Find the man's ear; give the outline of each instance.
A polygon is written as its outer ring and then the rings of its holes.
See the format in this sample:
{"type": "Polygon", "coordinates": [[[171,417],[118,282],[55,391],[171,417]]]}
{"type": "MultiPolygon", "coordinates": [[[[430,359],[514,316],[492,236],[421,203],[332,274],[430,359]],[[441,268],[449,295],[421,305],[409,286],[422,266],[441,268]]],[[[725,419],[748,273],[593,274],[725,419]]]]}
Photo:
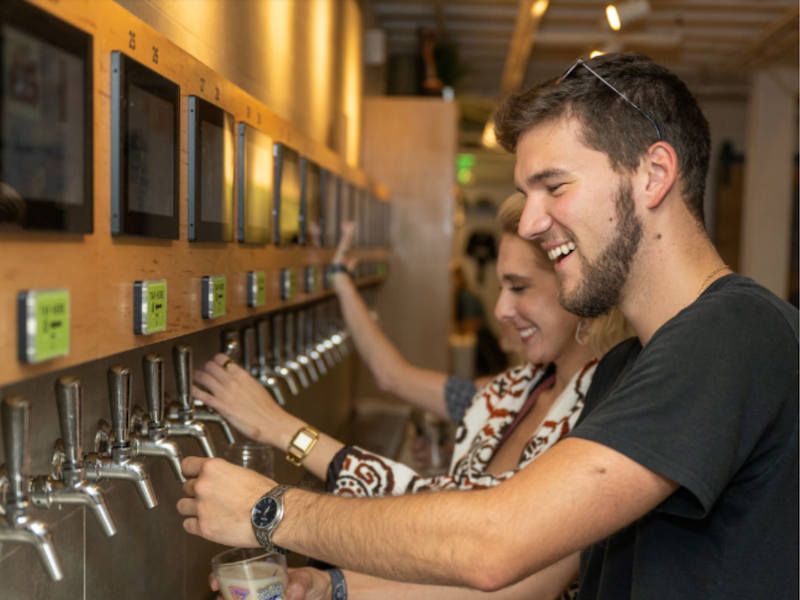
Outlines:
{"type": "Polygon", "coordinates": [[[642,165],[643,173],[646,177],[645,188],[645,206],[650,209],[658,207],[676,183],[678,171],[678,161],[676,152],[670,144],[661,141],[652,145],[645,154],[642,165]]]}

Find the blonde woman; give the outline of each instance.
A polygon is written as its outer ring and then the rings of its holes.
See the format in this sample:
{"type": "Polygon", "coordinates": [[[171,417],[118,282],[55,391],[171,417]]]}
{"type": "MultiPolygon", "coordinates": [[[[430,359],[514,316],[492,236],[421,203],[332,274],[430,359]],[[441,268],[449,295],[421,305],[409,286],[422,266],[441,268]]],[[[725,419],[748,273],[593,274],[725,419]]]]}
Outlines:
{"type": "MultiPolygon", "coordinates": [[[[498,213],[503,232],[497,265],[501,291],[495,310],[496,318],[512,325],[520,334],[528,362],[498,375],[472,398],[458,426],[452,463],[448,475],[424,478],[409,467],[357,447],[347,446],[323,434],[302,465],[326,482],[328,490],[339,495],[359,497],[404,494],[431,491],[483,489],[497,485],[516,474],[570,432],[579,417],[599,356],[631,334],[619,312],[593,320],[582,319],[562,309],[557,300],[558,282],[551,262],[537,244],[523,239],[516,234],[525,200],[519,193],[506,200],[498,213]]],[[[235,365],[222,369],[227,357],[218,354],[194,379],[210,391],[193,388],[197,398],[217,410],[247,436],[284,449],[295,434],[309,425],[280,408],[259,383],[235,365]]],[[[387,582],[348,571],[345,576],[350,598],[459,598],[482,597],[486,594],[457,589],[387,582]]],[[[578,564],[577,554],[530,578],[498,593],[498,597],[549,598],[574,598],[578,564]]],[[[331,581],[326,573],[305,568],[295,576],[307,579],[310,598],[331,598],[331,581]]]]}

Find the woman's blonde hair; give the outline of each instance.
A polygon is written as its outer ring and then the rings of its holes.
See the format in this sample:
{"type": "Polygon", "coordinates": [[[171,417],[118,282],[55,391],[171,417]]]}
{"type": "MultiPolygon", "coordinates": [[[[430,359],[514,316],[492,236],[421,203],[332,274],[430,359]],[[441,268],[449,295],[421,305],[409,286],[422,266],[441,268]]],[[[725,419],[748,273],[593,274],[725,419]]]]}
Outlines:
{"type": "MultiPolygon", "coordinates": [[[[606,352],[622,341],[635,335],[635,331],[617,309],[612,309],[608,314],[594,319],[587,319],[591,324],[588,336],[588,343],[598,358],[602,357],[606,352]]],[[[503,202],[498,211],[498,221],[504,234],[518,235],[518,230],[526,199],[522,193],[517,192],[503,202]]],[[[554,273],[554,266],[537,241],[529,241],[534,251],[538,265],[554,273]]]]}

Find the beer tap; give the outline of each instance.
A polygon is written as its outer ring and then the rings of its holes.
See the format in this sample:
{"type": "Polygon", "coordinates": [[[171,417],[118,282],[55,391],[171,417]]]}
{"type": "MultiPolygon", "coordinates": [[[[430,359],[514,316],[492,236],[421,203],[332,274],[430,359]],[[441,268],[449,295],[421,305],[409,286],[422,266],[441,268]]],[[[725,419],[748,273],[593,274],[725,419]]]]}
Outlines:
{"type": "MultiPolygon", "coordinates": [[[[183,457],[182,453],[177,443],[169,438],[167,422],[164,416],[164,367],[161,355],[154,353],[148,353],[142,359],[147,407],[149,420],[141,419],[141,426],[137,432],[135,427],[131,442],[135,456],[163,457],[168,461],[177,479],[182,483],[186,481],[182,473],[181,464],[183,457]]],[[[142,410],[137,406],[133,412],[138,413],[142,410]]]]}
{"type": "Polygon", "coordinates": [[[303,352],[315,362],[319,374],[323,376],[327,374],[327,367],[322,355],[317,349],[315,342],[314,322],[312,309],[301,309],[298,313],[298,340],[301,339],[300,333],[302,332],[303,341],[298,343],[303,343],[303,352]]]}
{"type": "Polygon", "coordinates": [[[106,536],[114,536],[117,531],[115,520],[108,507],[103,490],[95,483],[89,483],[81,443],[82,421],[82,387],[79,379],[71,376],[65,376],[58,379],[55,385],[56,400],[62,437],[55,444],[52,476],[36,476],[31,479],[30,488],[30,495],[33,505],[40,509],[49,509],[54,505],[80,505],[88,507],[94,515],[106,536]]]}
{"type": "Polygon", "coordinates": [[[333,304],[334,300],[329,300],[325,302],[324,311],[326,327],[328,336],[323,343],[328,347],[329,343],[332,349],[335,359],[340,363],[345,359],[345,351],[342,346],[342,340],[337,331],[333,316],[333,304]]]}
{"type": "Polygon", "coordinates": [[[179,401],[179,405],[174,413],[170,411],[170,419],[167,423],[167,429],[171,437],[194,437],[207,457],[216,457],[213,442],[205,425],[196,418],[191,396],[192,368],[192,350],[190,346],[185,344],[179,344],[173,347],[173,357],[179,401]]]}
{"type": "Polygon", "coordinates": [[[270,324],[266,321],[259,321],[256,326],[257,349],[261,372],[273,377],[280,377],[286,384],[292,394],[296,396],[300,393],[292,371],[280,363],[280,346],[270,342],[268,331],[270,324]],[[276,356],[276,349],[278,353],[276,356]]]}
{"type": "Polygon", "coordinates": [[[333,369],[342,357],[336,358],[333,343],[325,337],[326,322],[324,316],[325,307],[323,302],[319,302],[312,310],[313,318],[315,324],[314,329],[316,334],[315,341],[316,343],[315,348],[323,357],[329,368],[333,369]]]}
{"type": "MultiPolygon", "coordinates": [[[[196,421],[216,423],[222,430],[224,436],[229,444],[237,443],[231,425],[220,414],[196,399],[193,399],[194,411],[196,421]]],[[[223,334],[223,353],[239,365],[242,352],[240,343],[236,338],[236,332],[232,330],[226,330],[223,334]]],[[[175,418],[172,413],[170,417],[175,418]]]]}
{"type": "Polygon", "coordinates": [[[272,338],[273,350],[273,359],[275,363],[289,369],[296,375],[298,380],[303,388],[308,388],[310,383],[302,366],[291,358],[291,356],[284,356],[284,352],[288,347],[285,342],[286,336],[285,335],[284,318],[282,314],[275,314],[271,316],[270,325],[270,329],[272,338]]]}
{"type": "Polygon", "coordinates": [[[254,377],[270,392],[280,406],[285,406],[285,401],[277,377],[278,375],[270,370],[266,365],[266,360],[260,356],[257,349],[255,328],[251,327],[247,327],[242,330],[243,346],[243,368],[254,377]]]}
{"type": "Polygon", "coordinates": [[[349,356],[351,353],[351,340],[349,332],[348,332],[340,311],[338,302],[335,300],[331,300],[332,321],[334,328],[334,333],[331,337],[332,341],[339,346],[344,356],[349,356]]]}
{"type": "Polygon", "coordinates": [[[88,480],[95,482],[118,479],[133,482],[145,507],[149,509],[158,505],[147,468],[134,458],[134,450],[130,438],[131,412],[131,369],[124,365],[113,365],[107,372],[111,409],[111,427],[101,419],[95,441],[95,452],[84,457],[88,480]]]}
{"type": "Polygon", "coordinates": [[[287,312],[285,316],[286,333],[285,342],[287,358],[296,362],[303,366],[314,383],[319,382],[319,375],[313,361],[303,353],[305,349],[303,342],[304,330],[301,325],[299,318],[296,321],[294,312],[287,312]]]}
{"type": "Polygon", "coordinates": [[[24,396],[12,396],[4,400],[0,410],[2,414],[3,440],[6,460],[3,482],[5,500],[3,508],[5,513],[0,516],[0,542],[24,543],[34,546],[46,571],[53,581],[61,581],[64,575],[59,556],[48,527],[43,522],[32,520],[28,514],[30,503],[29,483],[30,479],[30,404],[24,396]]]}

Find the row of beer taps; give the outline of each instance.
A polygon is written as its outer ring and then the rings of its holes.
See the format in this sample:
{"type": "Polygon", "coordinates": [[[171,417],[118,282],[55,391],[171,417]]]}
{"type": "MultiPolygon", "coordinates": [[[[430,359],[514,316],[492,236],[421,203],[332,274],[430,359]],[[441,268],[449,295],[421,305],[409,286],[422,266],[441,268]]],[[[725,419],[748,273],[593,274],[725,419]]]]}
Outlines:
{"type": "Polygon", "coordinates": [[[241,360],[243,368],[257,379],[273,396],[281,406],[286,404],[284,391],[280,383],[294,396],[299,395],[301,387],[307,389],[350,354],[352,342],[333,300],[324,300],[313,306],[275,314],[268,320],[263,320],[242,329],[239,355],[236,349],[237,337],[234,331],[227,353],[234,359],[241,360]]]}
{"type": "MultiPolygon", "coordinates": [[[[52,469],[49,475],[30,475],[30,401],[24,396],[11,396],[3,400],[0,412],[6,463],[0,470],[0,541],[34,545],[49,576],[56,582],[64,579],[61,562],[47,524],[31,518],[30,508],[49,509],[54,506],[81,505],[90,509],[106,536],[114,536],[117,531],[115,520],[98,483],[105,480],[123,480],[133,483],[146,509],[158,505],[147,468],[139,457],[156,457],[166,459],[179,482],[185,481],[181,468],[182,452],[173,437],[193,437],[206,457],[214,457],[217,453],[205,423],[217,423],[229,444],[236,442],[232,429],[222,416],[192,398],[192,348],[184,343],[172,347],[178,400],[167,404],[165,398],[164,360],[160,354],[148,353],[141,359],[147,410],[131,405],[131,368],[125,365],[113,365],[107,371],[111,424],[101,420],[96,431],[94,452],[84,454],[81,442],[83,392],[80,379],[69,375],[60,377],[54,385],[61,435],[55,446],[52,469]]],[[[350,353],[349,340],[334,300],[324,300],[312,306],[276,314],[241,330],[241,337],[231,329],[224,333],[222,349],[267,388],[281,405],[285,404],[284,386],[293,396],[317,381],[350,353]]]]}

